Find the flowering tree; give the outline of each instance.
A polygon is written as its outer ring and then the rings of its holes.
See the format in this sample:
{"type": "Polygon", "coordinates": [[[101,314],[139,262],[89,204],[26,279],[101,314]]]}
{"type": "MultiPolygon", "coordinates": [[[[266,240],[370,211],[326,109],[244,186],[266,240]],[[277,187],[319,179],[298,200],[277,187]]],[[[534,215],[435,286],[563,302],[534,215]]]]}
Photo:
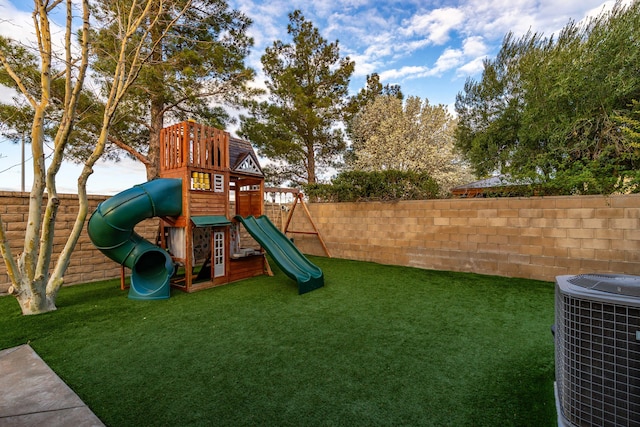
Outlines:
{"type": "Polygon", "coordinates": [[[418,97],[409,96],[405,102],[395,96],[383,95],[376,97],[374,101],[364,106],[351,123],[352,146],[349,166],[354,169],[367,171],[390,170],[428,172],[444,192],[456,185],[471,180],[471,175],[465,165],[454,152],[454,136],[456,121],[443,105],[431,106],[427,100],[423,101],[418,97]]]}

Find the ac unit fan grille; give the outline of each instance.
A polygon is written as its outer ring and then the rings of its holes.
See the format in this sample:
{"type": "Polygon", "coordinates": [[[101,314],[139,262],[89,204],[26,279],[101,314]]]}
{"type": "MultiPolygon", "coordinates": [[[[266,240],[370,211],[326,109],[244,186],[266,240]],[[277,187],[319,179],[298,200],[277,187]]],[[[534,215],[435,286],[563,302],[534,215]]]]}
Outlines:
{"type": "Polygon", "coordinates": [[[564,417],[575,426],[640,426],[640,340],[640,308],[626,305],[586,299],[560,293],[556,298],[556,378],[559,402],[564,417]]]}

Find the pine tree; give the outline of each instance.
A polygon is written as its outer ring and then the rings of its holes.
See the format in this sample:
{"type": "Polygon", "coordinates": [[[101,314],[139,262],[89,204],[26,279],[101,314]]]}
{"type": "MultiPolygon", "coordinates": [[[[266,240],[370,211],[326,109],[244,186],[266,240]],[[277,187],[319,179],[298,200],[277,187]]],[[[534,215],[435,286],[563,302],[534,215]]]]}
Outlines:
{"type": "Polygon", "coordinates": [[[348,57],[340,58],[338,42],[329,43],[319,35],[319,30],[297,10],[289,15],[288,33],[292,39],[291,43],[276,41],[267,49],[261,60],[267,80],[266,85],[269,92],[269,100],[249,104],[250,115],[241,117],[240,134],[254,143],[260,154],[274,162],[268,169],[271,182],[278,183],[288,180],[294,183],[315,183],[318,178],[318,172],[334,163],[344,151],[346,146],[343,131],[338,127],[344,116],[350,77],[354,69],[354,63],[348,57]]]}

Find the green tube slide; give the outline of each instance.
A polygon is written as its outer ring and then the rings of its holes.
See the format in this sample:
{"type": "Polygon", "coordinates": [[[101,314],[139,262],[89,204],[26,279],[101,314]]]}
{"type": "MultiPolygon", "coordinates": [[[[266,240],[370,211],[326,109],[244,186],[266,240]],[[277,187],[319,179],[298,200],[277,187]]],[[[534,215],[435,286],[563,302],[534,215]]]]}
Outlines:
{"type": "Polygon", "coordinates": [[[271,256],[280,269],[293,280],[297,281],[299,294],[302,294],[319,288],[324,285],[324,278],[322,270],[306,258],[291,241],[287,236],[280,231],[266,216],[262,215],[257,218],[253,216],[246,217],[236,216],[235,218],[243,224],[249,233],[271,256]]]}
{"type": "Polygon", "coordinates": [[[146,240],[134,231],[134,226],[144,219],[161,216],[179,216],[182,210],[182,179],[155,179],[126,190],[100,203],[88,222],[87,229],[91,241],[101,252],[114,261],[131,269],[131,284],[128,298],[139,300],[150,300],[167,299],[170,295],[170,279],[174,272],[175,267],[168,252],[146,240]]]}

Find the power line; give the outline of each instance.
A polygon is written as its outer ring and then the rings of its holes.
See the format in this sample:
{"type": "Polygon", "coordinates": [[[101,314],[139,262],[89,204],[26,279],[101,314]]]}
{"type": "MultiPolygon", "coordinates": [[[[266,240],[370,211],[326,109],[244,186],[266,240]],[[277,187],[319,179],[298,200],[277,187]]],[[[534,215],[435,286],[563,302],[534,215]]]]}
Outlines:
{"type": "MultiPolygon", "coordinates": [[[[22,162],[19,162],[6,168],[2,170],[0,170],[0,174],[5,172],[9,171],[9,170],[22,165],[22,162]]],[[[51,153],[47,155],[46,154],[45,159],[49,159],[53,154],[54,153],[51,153]]],[[[25,160],[25,163],[33,159],[33,156],[31,156],[31,157],[25,160]]]]}

